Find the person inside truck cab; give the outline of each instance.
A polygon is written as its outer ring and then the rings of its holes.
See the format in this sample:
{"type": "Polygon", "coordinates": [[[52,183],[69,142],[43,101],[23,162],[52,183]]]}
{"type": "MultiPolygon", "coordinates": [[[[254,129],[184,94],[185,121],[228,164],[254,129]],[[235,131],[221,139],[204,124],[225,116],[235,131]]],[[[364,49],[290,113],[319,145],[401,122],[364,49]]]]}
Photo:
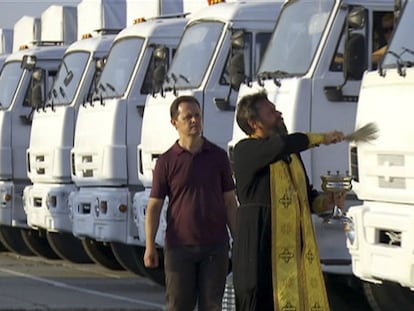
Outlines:
{"type": "MultiPolygon", "coordinates": [[[[380,19],[380,21],[376,26],[374,22],[373,48],[373,52],[371,56],[372,70],[375,70],[380,62],[381,62],[386,52],[389,42],[391,38],[394,26],[394,16],[392,12],[378,12],[380,19]]],[[[343,70],[345,43],[346,31],[344,30],[340,39],[335,53],[330,66],[330,70],[338,72],[343,70]]]]}
{"type": "Polygon", "coordinates": [[[379,32],[377,32],[377,38],[374,38],[374,51],[372,54],[372,62],[374,70],[382,60],[385,54],[393,32],[394,28],[394,14],[390,12],[383,15],[381,22],[381,28],[379,32]],[[376,43],[377,49],[375,46],[376,43]]]}

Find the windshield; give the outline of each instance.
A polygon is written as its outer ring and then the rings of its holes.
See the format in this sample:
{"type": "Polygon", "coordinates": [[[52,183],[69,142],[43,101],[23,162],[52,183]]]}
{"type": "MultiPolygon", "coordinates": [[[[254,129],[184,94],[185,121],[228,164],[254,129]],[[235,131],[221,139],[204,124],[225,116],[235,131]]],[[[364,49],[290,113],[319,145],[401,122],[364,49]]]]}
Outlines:
{"type": "Polygon", "coordinates": [[[298,0],[286,5],[281,13],[280,17],[267,49],[263,60],[259,69],[259,73],[272,73],[286,75],[303,75],[308,71],[324,30],[331,11],[334,4],[334,0],[298,0]]]}
{"type": "Polygon", "coordinates": [[[224,27],[224,24],[220,22],[204,22],[200,23],[196,23],[187,28],[183,36],[176,53],[172,64],[168,73],[168,81],[166,85],[167,88],[175,86],[178,89],[195,88],[199,87],[201,83],[212,58],[218,41],[224,27]]]}
{"type": "Polygon", "coordinates": [[[104,98],[119,97],[123,96],[131,79],[131,77],[141,51],[145,39],[134,37],[130,37],[118,41],[112,46],[105,66],[98,84],[98,91],[102,96],[104,98]]]}
{"type": "Polygon", "coordinates": [[[53,101],[53,105],[67,105],[71,104],[73,100],[88,61],[90,53],[86,52],[74,52],[64,56],[52,88],[49,101],[53,101]]]}
{"type": "Polygon", "coordinates": [[[407,2],[406,6],[400,20],[399,19],[398,25],[393,37],[388,51],[384,59],[383,63],[383,67],[390,67],[405,66],[410,67],[414,66],[414,42],[412,39],[412,22],[414,18],[414,2],[407,2]]]}
{"type": "Polygon", "coordinates": [[[17,62],[10,62],[5,65],[0,76],[0,109],[7,109],[11,104],[16,91],[24,69],[21,68],[21,63],[16,61],[17,62]]]}

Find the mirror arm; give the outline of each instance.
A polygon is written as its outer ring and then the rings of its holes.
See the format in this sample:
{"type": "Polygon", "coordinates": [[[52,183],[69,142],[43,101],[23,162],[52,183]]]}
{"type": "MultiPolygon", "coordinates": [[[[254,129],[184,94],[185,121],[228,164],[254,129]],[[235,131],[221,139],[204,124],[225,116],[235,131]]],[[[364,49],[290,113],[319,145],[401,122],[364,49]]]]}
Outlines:
{"type": "Polygon", "coordinates": [[[232,89],[231,85],[229,88],[229,91],[226,97],[227,98],[214,98],[214,103],[215,101],[216,106],[219,110],[226,111],[235,111],[235,106],[230,105],[230,103],[229,101],[232,89]]]}

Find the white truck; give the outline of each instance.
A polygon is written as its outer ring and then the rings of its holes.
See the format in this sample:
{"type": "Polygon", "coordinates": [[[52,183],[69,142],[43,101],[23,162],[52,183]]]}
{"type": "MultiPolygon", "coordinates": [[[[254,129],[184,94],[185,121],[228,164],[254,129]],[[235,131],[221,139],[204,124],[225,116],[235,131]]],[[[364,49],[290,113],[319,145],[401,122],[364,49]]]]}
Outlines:
{"type": "Polygon", "coordinates": [[[103,30],[98,34],[88,36],[70,45],[65,52],[48,98],[34,111],[29,144],[27,151],[27,174],[33,184],[25,187],[23,194],[24,209],[26,213],[28,226],[43,232],[50,245],[61,258],[74,262],[81,263],[91,261],[79,239],[72,234],[72,223],[70,211],[67,202],[69,194],[76,189],[71,179],[70,152],[73,145],[75,122],[80,105],[90,100],[97,87],[97,81],[102,71],[104,60],[108,53],[115,35],[112,31],[103,30]]]}
{"type": "Polygon", "coordinates": [[[397,21],[397,27],[379,70],[365,73],[360,91],[355,128],[370,122],[375,122],[379,128],[378,138],[370,143],[350,144],[350,171],[353,178],[353,189],[362,203],[349,209],[348,216],[352,219],[347,244],[352,257],[353,273],[364,281],[364,291],[374,311],[396,310],[414,310],[414,197],[413,163],[414,148],[411,144],[414,134],[412,118],[413,107],[411,106],[414,93],[414,40],[412,33],[414,22],[414,1],[410,0],[402,2],[402,13],[397,21]]]}
{"type": "Polygon", "coordinates": [[[132,199],[135,193],[143,188],[138,176],[137,157],[137,146],[140,142],[142,118],[147,95],[158,91],[182,34],[187,21],[184,13],[144,20],[121,31],[114,41],[98,84],[98,88],[92,99],[80,107],[75,128],[74,144],[71,153],[72,180],[78,188],[69,195],[69,204],[72,210],[73,234],[82,239],[85,248],[94,260],[111,269],[116,269],[118,264],[140,274],[145,273],[141,256],[136,254],[135,246],[138,242],[138,232],[132,207],[132,199]],[[111,260],[110,253],[115,255],[117,261],[111,260]]]}
{"type": "MultiPolygon", "coordinates": [[[[8,55],[9,54],[1,54],[0,57],[0,76],[1,74],[1,70],[6,59],[8,55]]],[[[7,249],[3,244],[1,241],[1,237],[0,240],[0,251],[6,251],[7,249]]]]}
{"type": "MultiPolygon", "coordinates": [[[[238,97],[265,89],[269,98],[283,114],[286,125],[290,132],[322,132],[338,129],[348,133],[353,131],[359,92],[363,71],[375,67],[371,62],[371,54],[375,48],[373,39],[381,27],[381,17],[394,9],[394,4],[392,0],[373,1],[369,0],[299,0],[288,1],[284,4],[268,47],[260,65],[256,81],[250,84],[242,84],[238,97]]],[[[334,222],[327,224],[319,217],[314,217],[323,271],[352,277],[351,258],[346,246],[346,240],[342,223],[334,222]]],[[[321,190],[321,176],[338,172],[348,174],[348,147],[346,143],[320,148],[314,148],[302,154],[303,159],[311,182],[316,189],[321,190]]],[[[233,146],[245,135],[234,120],[233,131],[233,139],[229,143],[229,154],[231,159],[233,146]]],[[[346,205],[357,204],[352,193],[346,205]]]]}
{"type": "Polygon", "coordinates": [[[23,206],[22,196],[24,187],[30,183],[25,167],[26,159],[26,150],[29,143],[32,115],[35,109],[44,99],[52,83],[63,55],[67,47],[59,43],[47,42],[35,42],[34,46],[12,53],[7,57],[0,76],[0,206],[0,238],[2,242],[8,249],[20,254],[26,255],[34,253],[49,258],[57,258],[56,254],[50,247],[45,237],[40,235],[28,226],[23,206]]]}
{"type": "MultiPolygon", "coordinates": [[[[13,36],[13,30],[11,29],[6,29],[0,28],[0,55],[3,56],[12,52],[13,36]]],[[[1,70],[1,65],[0,68],[1,70]]]]}
{"type": "MultiPolygon", "coordinates": [[[[195,96],[202,105],[205,137],[224,148],[231,135],[231,129],[238,89],[241,82],[253,79],[269,39],[282,3],[277,1],[267,1],[255,2],[241,1],[243,2],[221,3],[209,6],[193,14],[187,26],[170,68],[167,74],[168,78],[161,91],[148,97],[145,107],[142,129],[141,143],[138,147],[139,161],[139,176],[145,187],[145,191],[137,193],[134,198],[134,209],[137,216],[140,242],[143,250],[145,243],[145,212],[151,188],[152,176],[152,171],[159,155],[170,147],[178,137],[176,130],[170,125],[169,108],[173,100],[178,96],[186,94],[195,96]]],[[[165,202],[159,229],[156,239],[161,255],[164,244],[164,237],[166,226],[166,214],[167,202],[165,202]]]]}

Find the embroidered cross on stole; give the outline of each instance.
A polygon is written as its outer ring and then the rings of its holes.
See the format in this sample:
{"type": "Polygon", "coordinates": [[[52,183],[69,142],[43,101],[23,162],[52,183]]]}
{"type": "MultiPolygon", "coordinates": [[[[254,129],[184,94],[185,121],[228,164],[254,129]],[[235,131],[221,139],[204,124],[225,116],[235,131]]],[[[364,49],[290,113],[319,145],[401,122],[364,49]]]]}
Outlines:
{"type": "Polygon", "coordinates": [[[275,310],[286,311],[329,311],[329,304],[320,263],[320,259],[309,206],[306,178],[302,163],[296,155],[292,155],[292,161],[289,165],[283,161],[278,161],[270,166],[272,207],[272,269],[275,310]]]}

